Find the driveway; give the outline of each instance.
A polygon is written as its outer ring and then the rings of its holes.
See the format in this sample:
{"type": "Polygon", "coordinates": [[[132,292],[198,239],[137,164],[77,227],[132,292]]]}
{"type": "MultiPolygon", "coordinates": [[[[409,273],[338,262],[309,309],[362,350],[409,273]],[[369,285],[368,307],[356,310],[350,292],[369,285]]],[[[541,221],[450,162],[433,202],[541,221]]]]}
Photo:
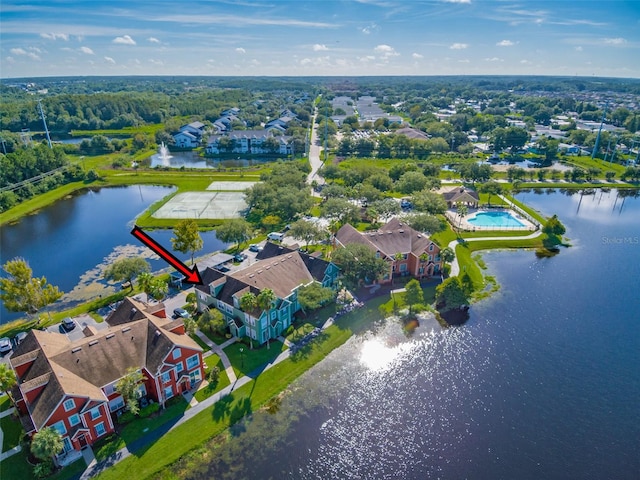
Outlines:
{"type": "Polygon", "coordinates": [[[85,337],[83,331],[88,325],[97,331],[99,331],[108,328],[107,322],[98,322],[93,318],[87,314],[83,314],[72,318],[76,326],[74,329],[68,332],[62,327],[62,324],[57,324],[46,328],[45,331],[56,333],[66,334],[70,341],[76,341],[85,337]]]}

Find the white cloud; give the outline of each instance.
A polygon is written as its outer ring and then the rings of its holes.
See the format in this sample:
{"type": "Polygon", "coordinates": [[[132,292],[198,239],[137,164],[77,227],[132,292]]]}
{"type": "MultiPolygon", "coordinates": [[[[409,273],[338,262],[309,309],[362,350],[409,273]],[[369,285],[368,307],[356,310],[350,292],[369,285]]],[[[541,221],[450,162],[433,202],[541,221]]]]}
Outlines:
{"type": "Polygon", "coordinates": [[[159,43],[157,44],[161,43],[160,40],[154,37],[150,37],[146,40],[148,40],[148,42],[153,43],[159,43]]]}
{"type": "Polygon", "coordinates": [[[325,51],[329,50],[327,46],[323,44],[314,44],[312,48],[313,48],[314,51],[325,51]]]}
{"type": "Polygon", "coordinates": [[[515,45],[515,44],[513,41],[505,39],[497,43],[496,42],[496,46],[505,47],[507,47],[515,45]]]}
{"type": "Polygon", "coordinates": [[[69,36],[68,34],[60,33],[42,33],[39,35],[43,38],[53,40],[61,39],[62,40],[67,41],[69,40],[69,36]]]}
{"type": "Polygon", "coordinates": [[[164,62],[160,60],[150,59],[149,62],[157,66],[164,66],[164,62]]]}
{"type": "Polygon", "coordinates": [[[528,60],[524,59],[519,62],[522,64],[528,64],[532,63],[528,60]]]}
{"type": "Polygon", "coordinates": [[[466,4],[471,4],[471,0],[441,0],[445,3],[466,4]]]}
{"type": "Polygon", "coordinates": [[[619,46],[620,45],[626,44],[628,42],[623,38],[620,37],[616,38],[605,38],[604,40],[604,44],[607,45],[619,46]]]}
{"type": "Polygon", "coordinates": [[[358,56],[358,60],[363,63],[367,63],[375,60],[375,56],[369,55],[365,55],[367,56],[359,57],[358,56]]]}
{"type": "Polygon", "coordinates": [[[583,47],[581,46],[576,46],[575,49],[577,51],[583,51],[583,47]]]}
{"type": "Polygon", "coordinates": [[[26,56],[30,58],[35,60],[39,60],[41,59],[37,53],[36,52],[40,53],[40,50],[34,47],[31,47],[28,49],[32,51],[28,51],[22,48],[12,48],[10,51],[13,55],[26,56]]]}
{"type": "Polygon", "coordinates": [[[504,61],[503,59],[496,57],[488,57],[483,60],[490,62],[499,62],[504,61]]]}
{"type": "Polygon", "coordinates": [[[312,60],[309,58],[303,58],[300,62],[300,64],[304,66],[312,63],[312,60]]]}
{"type": "Polygon", "coordinates": [[[378,25],[374,23],[371,24],[360,28],[360,30],[363,34],[368,35],[372,33],[374,31],[378,29],[378,25]]]}
{"type": "Polygon", "coordinates": [[[116,63],[114,59],[111,57],[106,56],[105,55],[104,60],[109,63],[114,64],[116,63]]]}
{"type": "Polygon", "coordinates": [[[459,62],[457,63],[470,63],[470,60],[468,59],[462,59],[457,61],[459,62]]]}
{"type": "Polygon", "coordinates": [[[412,58],[416,59],[420,59],[424,58],[422,54],[417,53],[413,52],[415,53],[412,53],[412,58]]]}
{"type": "Polygon", "coordinates": [[[113,41],[113,43],[120,44],[132,45],[136,45],[136,43],[131,36],[127,35],[125,35],[120,37],[116,37],[113,41]]]}
{"type": "Polygon", "coordinates": [[[394,48],[388,45],[384,44],[380,44],[374,48],[374,51],[379,54],[380,58],[384,60],[388,60],[390,57],[399,56],[399,55],[398,51],[397,53],[394,48]]]}
{"type": "Polygon", "coordinates": [[[245,54],[246,52],[245,48],[239,47],[235,49],[235,52],[242,54],[245,54]]]}
{"type": "Polygon", "coordinates": [[[88,47],[84,46],[82,46],[81,48],[80,46],[80,51],[83,53],[91,55],[94,55],[94,53],[92,49],[88,47]]]}
{"type": "Polygon", "coordinates": [[[468,48],[469,45],[465,43],[454,43],[448,48],[455,50],[460,50],[468,48]]]}

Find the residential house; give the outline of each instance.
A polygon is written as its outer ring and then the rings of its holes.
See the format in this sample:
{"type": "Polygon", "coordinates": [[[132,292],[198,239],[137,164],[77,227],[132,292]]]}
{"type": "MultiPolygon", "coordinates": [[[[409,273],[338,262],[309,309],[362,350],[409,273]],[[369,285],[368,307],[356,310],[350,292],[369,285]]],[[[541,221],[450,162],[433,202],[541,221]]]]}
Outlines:
{"type": "Polygon", "coordinates": [[[293,142],[292,137],[286,136],[274,136],[272,132],[268,130],[238,130],[222,135],[212,135],[207,142],[206,151],[208,154],[231,153],[254,154],[271,154],[275,153],[285,155],[289,155],[293,154],[293,142]],[[269,140],[270,138],[275,139],[275,142],[269,140]]]}
{"type": "Polygon", "coordinates": [[[201,137],[195,135],[186,129],[185,131],[181,131],[173,135],[174,142],[176,147],[183,148],[195,148],[199,146],[201,137]]]}
{"type": "Polygon", "coordinates": [[[184,125],[180,127],[180,131],[187,131],[191,133],[196,136],[201,137],[205,131],[205,127],[204,123],[197,121],[184,125]]]}
{"type": "Polygon", "coordinates": [[[462,187],[457,187],[447,192],[443,193],[443,197],[447,203],[448,208],[454,208],[460,203],[472,208],[477,208],[479,203],[479,197],[476,191],[462,187]]]}
{"type": "Polygon", "coordinates": [[[299,287],[317,282],[326,287],[335,288],[339,271],[334,264],[301,252],[268,242],[257,257],[258,261],[245,269],[227,274],[211,268],[205,269],[202,273],[203,284],[196,286],[198,311],[203,311],[211,307],[216,308],[223,314],[232,334],[237,337],[248,337],[261,344],[279,336],[292,323],[294,316],[301,308],[297,298],[297,292],[299,287]],[[270,308],[246,311],[241,308],[241,298],[249,292],[257,297],[265,289],[272,289],[276,298],[270,308]]]}
{"type": "Polygon", "coordinates": [[[360,232],[348,223],[342,226],[335,236],[334,242],[337,247],[344,247],[350,244],[357,243],[365,245],[375,252],[377,257],[382,258],[389,263],[389,270],[380,281],[380,283],[389,283],[397,276],[410,276],[420,279],[441,275],[442,263],[439,246],[430,239],[428,235],[416,231],[395,217],[375,232],[360,232]]]}
{"type": "Polygon", "coordinates": [[[9,361],[16,373],[18,382],[12,392],[25,430],[31,436],[46,427],[54,427],[62,436],[65,450],[57,457],[61,464],[78,455],[80,449],[114,432],[114,418],[126,407],[123,398],[116,390],[116,384],[131,368],[141,370],[145,378],[137,390],[142,401],[153,401],[163,404],[168,399],[196,387],[203,378],[202,348],[185,334],[182,320],[167,319],[163,304],[147,305],[127,297],[106,321],[108,327],[99,331],[86,327],[84,339],[70,341],[66,334],[32,330],[17,348],[9,361]]]}

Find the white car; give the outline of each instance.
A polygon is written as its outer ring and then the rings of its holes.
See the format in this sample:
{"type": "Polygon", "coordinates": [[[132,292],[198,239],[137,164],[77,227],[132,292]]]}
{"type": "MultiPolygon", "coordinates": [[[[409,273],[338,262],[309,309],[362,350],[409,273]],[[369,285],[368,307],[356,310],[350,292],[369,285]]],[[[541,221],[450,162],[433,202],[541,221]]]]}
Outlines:
{"type": "Polygon", "coordinates": [[[0,353],[4,354],[12,350],[12,345],[10,339],[7,337],[2,337],[4,338],[0,338],[0,353]]]}

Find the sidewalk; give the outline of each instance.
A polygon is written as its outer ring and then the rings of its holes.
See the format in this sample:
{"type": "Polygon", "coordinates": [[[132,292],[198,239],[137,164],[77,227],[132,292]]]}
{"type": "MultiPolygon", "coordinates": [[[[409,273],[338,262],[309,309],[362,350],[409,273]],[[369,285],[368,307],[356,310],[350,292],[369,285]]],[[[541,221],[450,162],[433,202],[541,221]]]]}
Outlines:
{"type": "MultiPolygon", "coordinates": [[[[21,451],[21,446],[19,445],[5,452],[0,453],[0,462],[4,460],[21,451]]],[[[0,413],[0,419],[11,415],[15,411],[15,407],[12,407],[0,413]]],[[[2,448],[4,437],[4,433],[0,427],[0,449],[2,448]]]]}
{"type": "MultiPolygon", "coordinates": [[[[196,331],[197,336],[211,348],[212,352],[220,356],[229,377],[231,384],[213,395],[185,411],[183,415],[173,423],[168,422],[150,433],[118,451],[99,463],[92,462],[80,477],[80,480],[87,480],[126,458],[137,451],[144,448],[175,428],[181,425],[208,408],[235,390],[251,382],[263,372],[290,357],[291,351],[287,349],[277,356],[273,361],[255,369],[244,376],[237,378],[229,360],[223,349],[237,341],[235,337],[218,346],[199,330],[196,331]]],[[[322,327],[323,330],[333,323],[333,319],[328,319],[322,327]]],[[[286,339],[282,338],[284,344],[292,345],[286,339]]]]}

